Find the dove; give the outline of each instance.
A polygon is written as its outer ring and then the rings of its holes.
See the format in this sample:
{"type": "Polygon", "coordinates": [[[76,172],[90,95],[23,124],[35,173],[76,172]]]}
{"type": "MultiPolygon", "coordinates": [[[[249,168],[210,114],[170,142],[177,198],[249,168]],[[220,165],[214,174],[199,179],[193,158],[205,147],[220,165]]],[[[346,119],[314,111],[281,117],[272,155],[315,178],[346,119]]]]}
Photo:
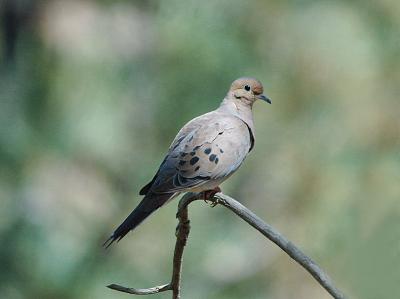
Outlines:
{"type": "Polygon", "coordinates": [[[152,180],[140,190],[139,194],[144,196],[140,203],[114,232],[104,244],[107,248],[115,241],[119,241],[130,231],[134,229],[151,214],[180,194],[186,192],[204,192],[205,200],[220,191],[219,185],[228,178],[238,169],[254,146],[255,140],[255,134],[252,110],[254,102],[259,99],[271,104],[271,100],[263,94],[263,86],[259,80],[247,77],[243,77],[236,80],[232,83],[228,92],[220,105],[216,110],[197,117],[190,121],[180,130],[171,144],[165,157],[152,180]]]}

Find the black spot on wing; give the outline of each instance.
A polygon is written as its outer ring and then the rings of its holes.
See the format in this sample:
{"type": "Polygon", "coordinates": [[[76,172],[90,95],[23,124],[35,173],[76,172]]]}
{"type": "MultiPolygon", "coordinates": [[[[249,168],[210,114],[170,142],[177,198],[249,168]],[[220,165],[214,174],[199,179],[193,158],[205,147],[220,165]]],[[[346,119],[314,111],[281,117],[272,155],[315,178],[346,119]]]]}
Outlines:
{"type": "Polygon", "coordinates": [[[218,164],[219,161],[218,156],[215,160],[215,164],[218,164]]]}
{"type": "Polygon", "coordinates": [[[200,166],[197,166],[195,169],[195,171],[198,171],[200,168],[200,166]]]}
{"type": "Polygon", "coordinates": [[[193,148],[193,152],[194,151],[198,150],[201,146],[196,146],[193,148]]]}
{"type": "Polygon", "coordinates": [[[208,148],[204,150],[204,153],[208,155],[209,154],[211,153],[211,148],[208,148]]]}
{"type": "Polygon", "coordinates": [[[191,153],[190,151],[190,155],[193,156],[196,154],[193,150],[191,153]]]}
{"type": "Polygon", "coordinates": [[[188,154],[184,152],[183,152],[179,155],[182,157],[184,157],[188,154]]]}
{"type": "Polygon", "coordinates": [[[211,162],[215,160],[217,156],[215,154],[211,154],[209,157],[209,159],[211,162]]]}
{"type": "Polygon", "coordinates": [[[196,164],[199,160],[200,159],[196,156],[197,157],[193,157],[190,161],[191,166],[192,165],[196,164]]]}
{"type": "Polygon", "coordinates": [[[185,160],[180,160],[179,163],[179,165],[183,166],[186,162],[185,160]]]}
{"type": "Polygon", "coordinates": [[[225,152],[221,149],[219,149],[220,153],[224,153],[225,152]]]}

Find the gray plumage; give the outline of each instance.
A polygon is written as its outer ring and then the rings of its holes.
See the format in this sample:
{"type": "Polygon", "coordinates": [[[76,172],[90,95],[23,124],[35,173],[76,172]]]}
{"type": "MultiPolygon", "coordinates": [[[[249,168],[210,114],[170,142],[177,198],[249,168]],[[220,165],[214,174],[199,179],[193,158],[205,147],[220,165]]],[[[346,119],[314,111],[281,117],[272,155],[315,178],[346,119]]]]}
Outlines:
{"type": "Polygon", "coordinates": [[[119,226],[105,243],[108,248],[114,241],[122,239],[129,231],[133,229],[152,213],[160,207],[181,193],[190,191],[197,192],[212,190],[217,187],[237,170],[253,147],[255,142],[252,109],[253,104],[258,98],[269,102],[271,101],[262,94],[263,90],[262,84],[258,80],[251,78],[241,78],[234,81],[226,96],[218,109],[195,118],[186,124],[179,132],[170,146],[166,156],[153,179],[140,190],[140,195],[146,195],[139,204],[120,226],[119,226]]]}

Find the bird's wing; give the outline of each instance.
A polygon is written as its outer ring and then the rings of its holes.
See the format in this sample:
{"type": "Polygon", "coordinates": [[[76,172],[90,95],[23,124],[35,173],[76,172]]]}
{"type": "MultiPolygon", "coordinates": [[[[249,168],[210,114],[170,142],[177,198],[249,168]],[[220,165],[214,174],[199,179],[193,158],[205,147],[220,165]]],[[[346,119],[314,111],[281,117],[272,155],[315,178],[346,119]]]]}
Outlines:
{"type": "Polygon", "coordinates": [[[246,124],[241,120],[234,116],[214,111],[196,118],[191,121],[182,128],[172,143],[166,156],[153,180],[141,190],[141,194],[145,194],[150,191],[156,193],[167,193],[184,191],[195,188],[200,187],[211,180],[218,180],[227,177],[237,169],[243,161],[251,148],[253,140],[251,132],[246,124]]]}

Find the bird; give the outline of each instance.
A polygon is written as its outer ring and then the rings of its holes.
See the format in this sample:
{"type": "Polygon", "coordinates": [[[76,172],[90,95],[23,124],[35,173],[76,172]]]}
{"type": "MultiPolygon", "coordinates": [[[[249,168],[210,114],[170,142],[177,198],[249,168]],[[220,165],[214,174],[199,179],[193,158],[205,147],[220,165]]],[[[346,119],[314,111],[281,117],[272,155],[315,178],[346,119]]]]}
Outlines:
{"type": "Polygon", "coordinates": [[[219,185],[228,178],[238,169],[254,146],[255,140],[255,134],[252,107],[257,100],[262,100],[271,104],[271,100],[263,94],[263,86],[259,80],[249,77],[243,77],[233,81],[226,95],[217,109],[197,117],[186,123],[178,133],[171,144],[166,155],[153,179],[140,190],[139,195],[145,196],[136,207],[111,235],[103,245],[107,248],[115,241],[119,241],[129,232],[137,227],[145,219],[158,209],[179,195],[185,192],[204,192],[206,199],[220,191],[219,185]]]}

